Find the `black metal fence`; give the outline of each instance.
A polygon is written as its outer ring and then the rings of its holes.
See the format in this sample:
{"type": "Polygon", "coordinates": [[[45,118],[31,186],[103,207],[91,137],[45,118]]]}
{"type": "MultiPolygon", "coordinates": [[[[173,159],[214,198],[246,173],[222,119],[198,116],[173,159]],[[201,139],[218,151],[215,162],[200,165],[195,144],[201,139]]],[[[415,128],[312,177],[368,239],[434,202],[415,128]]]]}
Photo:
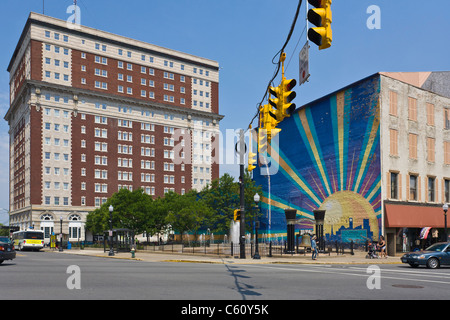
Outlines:
{"type": "MultiPolygon", "coordinates": [[[[183,254],[228,256],[231,257],[240,257],[241,251],[240,244],[231,242],[214,242],[214,243],[195,241],[180,243],[175,242],[165,243],[141,243],[137,245],[137,250],[183,254]]],[[[258,243],[258,252],[261,257],[266,257],[301,254],[305,255],[311,253],[310,247],[302,247],[297,244],[295,246],[295,250],[288,252],[286,241],[271,241],[258,243]]],[[[325,248],[319,251],[323,254],[354,254],[355,251],[367,251],[367,243],[356,243],[352,242],[346,243],[334,241],[325,243],[325,248]]],[[[245,243],[245,253],[246,257],[253,257],[256,251],[255,242],[245,243]]]]}

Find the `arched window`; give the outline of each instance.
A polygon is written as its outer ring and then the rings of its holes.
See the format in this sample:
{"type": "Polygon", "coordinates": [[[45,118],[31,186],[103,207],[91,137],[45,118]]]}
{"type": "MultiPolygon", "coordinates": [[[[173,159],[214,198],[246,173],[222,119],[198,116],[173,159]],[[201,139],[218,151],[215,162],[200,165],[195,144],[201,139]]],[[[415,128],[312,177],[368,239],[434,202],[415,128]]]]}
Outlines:
{"type": "Polygon", "coordinates": [[[54,220],[52,215],[50,214],[43,214],[40,219],[42,221],[52,221],[54,220]]]}
{"type": "Polygon", "coordinates": [[[82,220],[80,215],[76,214],[71,214],[68,219],[69,221],[69,238],[73,240],[82,238],[81,230],[82,228],[82,220]]]}
{"type": "Polygon", "coordinates": [[[40,224],[40,228],[43,232],[44,230],[44,237],[45,239],[49,239],[54,230],[54,219],[53,215],[48,213],[44,213],[40,218],[41,222],[40,224]]]}
{"type": "Polygon", "coordinates": [[[77,214],[73,214],[69,216],[69,221],[81,221],[81,217],[77,214]]]}

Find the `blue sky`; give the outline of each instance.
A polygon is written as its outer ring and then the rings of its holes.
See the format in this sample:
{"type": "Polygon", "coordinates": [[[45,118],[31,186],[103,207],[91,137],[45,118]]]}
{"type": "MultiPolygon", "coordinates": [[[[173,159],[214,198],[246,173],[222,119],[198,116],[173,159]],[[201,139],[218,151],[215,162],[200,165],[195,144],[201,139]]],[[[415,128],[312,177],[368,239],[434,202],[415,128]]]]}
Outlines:
{"type": "MultiPolygon", "coordinates": [[[[299,0],[130,0],[126,1],[110,0],[77,0],[81,10],[81,24],[102,30],[218,61],[221,67],[219,92],[220,112],[225,117],[220,126],[225,136],[225,129],[246,128],[256,111],[256,105],[262,98],[275,69],[272,59],[285,42],[299,0]]],[[[450,1],[388,0],[334,0],[332,5],[333,17],[333,44],[331,48],[321,51],[312,43],[310,53],[310,82],[296,88],[297,96],[295,103],[300,106],[367,76],[380,71],[449,71],[448,54],[450,45],[446,33],[450,28],[450,1]],[[371,15],[366,12],[370,5],[377,5],[381,11],[381,29],[369,30],[366,23],[371,15]]],[[[30,11],[42,13],[44,3],[40,0],[1,0],[0,23],[2,46],[0,53],[0,161],[0,208],[8,208],[8,125],[3,118],[9,106],[9,75],[6,70],[30,11]]],[[[285,74],[289,78],[298,78],[298,55],[306,40],[305,20],[306,14],[304,0],[296,28],[286,49],[288,67],[285,74]]],[[[45,0],[45,14],[64,20],[70,18],[66,10],[73,0],[45,0]]],[[[228,172],[237,177],[238,165],[223,165],[220,174],[228,172]]],[[[5,222],[5,217],[0,209],[0,223],[5,222]]]]}

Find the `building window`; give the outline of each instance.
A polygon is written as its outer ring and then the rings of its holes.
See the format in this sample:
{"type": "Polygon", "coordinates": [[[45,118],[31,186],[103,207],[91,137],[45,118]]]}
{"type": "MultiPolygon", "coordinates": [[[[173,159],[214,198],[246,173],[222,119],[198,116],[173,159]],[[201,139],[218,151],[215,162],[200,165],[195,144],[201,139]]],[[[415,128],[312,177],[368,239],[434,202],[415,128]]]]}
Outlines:
{"type": "Polygon", "coordinates": [[[428,177],[428,199],[426,199],[430,202],[435,202],[435,177],[428,177]]]}
{"type": "Polygon", "coordinates": [[[444,141],[444,164],[446,165],[450,165],[450,142],[448,141],[444,141]]]}
{"type": "Polygon", "coordinates": [[[444,127],[447,131],[448,130],[450,129],[450,109],[444,109],[444,127]]]}
{"type": "Polygon", "coordinates": [[[393,199],[398,199],[398,173],[391,172],[390,175],[390,183],[391,191],[390,189],[391,194],[390,198],[393,199]]]}
{"type": "Polygon", "coordinates": [[[398,154],[398,131],[393,129],[390,129],[390,155],[393,156],[397,156],[398,154]]]}
{"type": "Polygon", "coordinates": [[[415,175],[410,175],[409,180],[409,200],[417,200],[417,185],[418,177],[415,175]]]}
{"type": "Polygon", "coordinates": [[[409,120],[413,121],[417,121],[417,99],[409,97],[408,98],[408,104],[409,116],[409,120]]]}
{"type": "Polygon", "coordinates": [[[435,139],[433,138],[427,138],[427,161],[431,162],[435,162],[435,139]]]}
{"type": "Polygon", "coordinates": [[[434,120],[434,104],[428,103],[426,104],[427,114],[427,124],[431,126],[433,126],[435,125],[434,120]]]}
{"type": "Polygon", "coordinates": [[[448,179],[444,179],[444,193],[445,203],[446,203],[450,202],[450,180],[448,179]]]}
{"type": "Polygon", "coordinates": [[[409,134],[409,158],[412,159],[417,159],[417,135],[415,134],[409,134]]]}

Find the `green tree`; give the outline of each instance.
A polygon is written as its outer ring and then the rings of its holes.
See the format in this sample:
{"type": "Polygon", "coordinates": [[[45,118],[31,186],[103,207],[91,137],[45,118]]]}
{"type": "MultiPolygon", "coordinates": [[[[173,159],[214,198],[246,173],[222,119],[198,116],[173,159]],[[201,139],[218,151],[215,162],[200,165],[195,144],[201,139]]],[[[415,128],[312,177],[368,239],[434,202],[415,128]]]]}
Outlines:
{"type": "MultiPolygon", "coordinates": [[[[230,228],[230,224],[234,217],[234,210],[240,208],[240,187],[239,182],[235,181],[233,177],[227,173],[226,173],[219,178],[213,181],[210,186],[203,189],[200,194],[201,198],[205,201],[208,206],[211,207],[214,213],[211,219],[211,229],[215,232],[224,233],[228,233],[230,228]]],[[[246,230],[252,230],[254,218],[257,212],[254,201],[254,195],[257,193],[262,194],[262,189],[260,186],[256,186],[255,182],[251,179],[251,175],[246,169],[244,179],[245,218],[246,230]]]]}
{"type": "Polygon", "coordinates": [[[150,224],[151,225],[152,203],[152,198],[146,194],[142,189],[138,189],[131,192],[127,189],[121,189],[120,191],[114,194],[99,208],[88,214],[86,222],[86,228],[96,234],[100,234],[109,229],[109,206],[113,205],[112,222],[113,228],[126,228],[132,230],[136,234],[144,233],[150,224]]]}
{"type": "Polygon", "coordinates": [[[9,236],[9,229],[8,227],[4,227],[3,224],[0,223],[0,236],[9,236]]]}
{"type": "Polygon", "coordinates": [[[207,223],[211,218],[212,210],[203,199],[199,198],[195,190],[192,190],[184,195],[179,195],[172,192],[167,193],[164,198],[167,204],[169,211],[166,220],[175,231],[179,232],[182,238],[184,233],[189,232],[193,233],[196,240],[199,229],[207,227],[207,223]]]}
{"type": "Polygon", "coordinates": [[[151,214],[147,216],[145,229],[147,236],[147,242],[149,241],[149,237],[158,234],[165,233],[167,230],[168,224],[166,219],[169,209],[167,202],[164,198],[159,197],[153,201],[152,206],[151,214]]]}
{"type": "Polygon", "coordinates": [[[219,178],[220,179],[213,180],[210,186],[205,188],[201,191],[200,195],[207,205],[212,208],[214,213],[210,222],[212,231],[216,233],[228,233],[235,209],[239,208],[239,185],[235,182],[233,177],[227,173],[226,173],[219,178]]]}

